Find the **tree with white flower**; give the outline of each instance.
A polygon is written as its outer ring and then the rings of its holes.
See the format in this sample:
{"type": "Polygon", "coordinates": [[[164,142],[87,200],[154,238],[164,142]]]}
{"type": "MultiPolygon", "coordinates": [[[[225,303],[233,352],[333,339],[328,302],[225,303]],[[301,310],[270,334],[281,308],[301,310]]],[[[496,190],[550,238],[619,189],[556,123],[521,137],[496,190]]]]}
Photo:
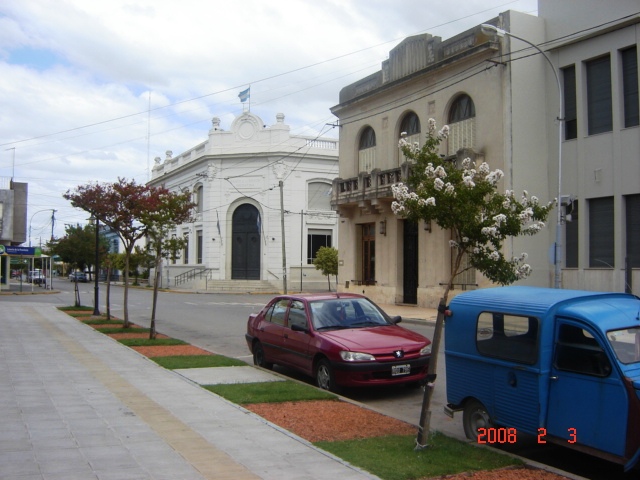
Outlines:
{"type": "Polygon", "coordinates": [[[439,145],[449,135],[447,125],[436,133],[436,122],[430,118],[426,140],[423,148],[400,139],[400,146],[405,156],[413,162],[407,184],[399,183],[392,186],[393,197],[392,210],[395,215],[413,221],[433,222],[444,230],[451,232],[452,268],[441,299],[434,334],[427,386],[423,403],[416,448],[423,448],[427,442],[430,420],[429,404],[433,392],[438,353],[447,302],[455,277],[466,269],[474,268],[496,284],[507,285],[531,275],[531,267],[526,263],[527,253],[510,258],[504,255],[503,243],[507,238],[523,235],[534,235],[542,229],[554,203],[541,204],[538,199],[524,191],[519,199],[513,191],[498,192],[498,184],[505,174],[497,169],[492,171],[486,161],[478,164],[467,157],[460,165],[439,155],[439,145]],[[465,255],[469,261],[463,263],[465,255]]]}

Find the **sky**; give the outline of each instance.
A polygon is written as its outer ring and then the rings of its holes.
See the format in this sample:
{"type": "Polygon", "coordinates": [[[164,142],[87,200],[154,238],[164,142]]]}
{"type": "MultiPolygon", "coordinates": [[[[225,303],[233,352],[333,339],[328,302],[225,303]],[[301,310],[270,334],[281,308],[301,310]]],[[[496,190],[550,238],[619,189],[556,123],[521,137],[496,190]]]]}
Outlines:
{"type": "Polygon", "coordinates": [[[450,0],[443,2],[420,0],[245,0],[238,2],[215,0],[1,0],[0,5],[0,184],[8,179],[29,183],[27,247],[45,244],[51,236],[64,237],[65,224],[87,224],[87,213],[72,207],[61,195],[83,184],[116,181],[120,177],[146,184],[155,156],[163,158],[169,149],[175,156],[207,139],[212,117],[220,117],[223,130],[248,106],[268,125],[276,123],[276,114],[283,113],[293,135],[339,137],[330,108],[337,104],[341,88],[379,70],[389,51],[408,36],[429,33],[445,40],[510,9],[537,15],[537,0],[450,0]],[[237,95],[250,86],[250,100],[243,105],[237,95]]]}

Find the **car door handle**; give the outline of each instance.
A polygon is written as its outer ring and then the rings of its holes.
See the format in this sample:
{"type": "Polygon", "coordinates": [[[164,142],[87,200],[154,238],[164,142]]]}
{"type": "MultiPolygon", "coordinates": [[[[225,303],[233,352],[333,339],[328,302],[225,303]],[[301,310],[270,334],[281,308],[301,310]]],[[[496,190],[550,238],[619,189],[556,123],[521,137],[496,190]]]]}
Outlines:
{"type": "Polygon", "coordinates": [[[550,380],[557,381],[559,377],[557,376],[550,376],[550,378],[549,376],[550,380]]]}

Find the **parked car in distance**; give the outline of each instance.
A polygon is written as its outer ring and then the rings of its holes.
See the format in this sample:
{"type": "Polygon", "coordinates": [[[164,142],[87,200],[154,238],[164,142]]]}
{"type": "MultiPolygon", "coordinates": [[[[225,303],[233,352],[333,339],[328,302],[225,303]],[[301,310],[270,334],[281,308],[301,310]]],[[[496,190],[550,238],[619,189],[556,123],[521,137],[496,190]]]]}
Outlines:
{"type": "Polygon", "coordinates": [[[27,282],[32,283],[38,285],[42,285],[46,284],[46,278],[42,272],[41,270],[34,270],[29,272],[27,276],[27,282]]]}
{"type": "Polygon", "coordinates": [[[85,273],[81,272],[72,272],[69,276],[69,280],[72,282],[79,282],[86,283],[87,281],[87,277],[85,273]]]}
{"type": "Polygon", "coordinates": [[[384,386],[404,384],[419,385],[426,380],[427,370],[431,352],[431,341],[422,335],[399,326],[400,317],[391,318],[368,298],[357,294],[327,293],[302,295],[280,295],[272,299],[258,314],[250,314],[247,325],[246,340],[256,365],[269,369],[275,364],[290,367],[314,378],[318,387],[335,392],[344,387],[384,386]]]}

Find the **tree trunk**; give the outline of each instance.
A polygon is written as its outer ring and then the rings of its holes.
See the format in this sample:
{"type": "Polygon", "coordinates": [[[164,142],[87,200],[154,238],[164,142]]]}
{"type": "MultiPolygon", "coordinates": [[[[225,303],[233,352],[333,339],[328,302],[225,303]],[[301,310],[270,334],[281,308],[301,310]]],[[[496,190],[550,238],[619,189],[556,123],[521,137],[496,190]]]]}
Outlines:
{"type": "Polygon", "coordinates": [[[427,378],[428,379],[424,393],[415,450],[419,450],[428,447],[428,441],[430,429],[431,411],[431,401],[435,387],[435,383],[437,372],[438,357],[442,336],[445,318],[445,311],[447,304],[448,295],[451,288],[454,276],[453,275],[445,290],[444,294],[439,303],[438,311],[432,344],[431,356],[428,369],[427,378]]]}
{"type": "Polygon", "coordinates": [[[159,284],[160,280],[160,271],[159,266],[160,262],[157,260],[162,257],[160,257],[160,252],[157,252],[154,276],[154,282],[152,302],[152,310],[151,321],[150,326],[149,339],[155,339],[157,334],[155,326],[156,310],[157,301],[159,284]]]}
{"type": "Polygon", "coordinates": [[[129,263],[131,252],[129,248],[125,252],[125,261],[124,284],[124,294],[123,307],[124,315],[123,324],[123,328],[130,328],[128,309],[129,270],[129,263]]]}

